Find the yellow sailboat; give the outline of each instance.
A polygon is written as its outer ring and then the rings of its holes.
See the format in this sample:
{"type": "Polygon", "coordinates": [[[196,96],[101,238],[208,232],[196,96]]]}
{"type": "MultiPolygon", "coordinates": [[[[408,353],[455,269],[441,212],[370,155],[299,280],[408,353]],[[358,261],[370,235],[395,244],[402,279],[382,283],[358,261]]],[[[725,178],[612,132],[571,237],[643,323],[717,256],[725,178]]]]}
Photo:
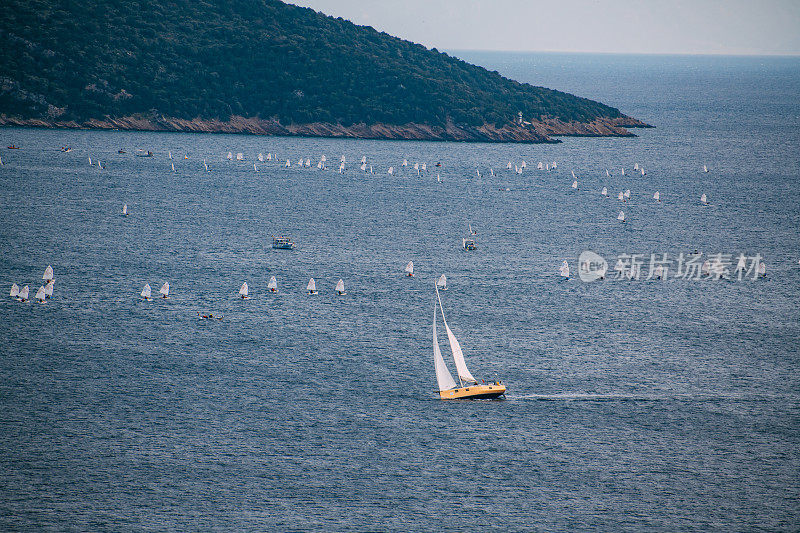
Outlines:
{"type": "Polygon", "coordinates": [[[436,291],[438,306],[441,311],[452,354],[456,367],[459,380],[457,385],[444,361],[438,342],[437,331],[437,305],[434,306],[433,331],[433,347],[435,368],[440,397],[444,400],[457,399],[495,399],[505,395],[506,387],[499,381],[488,383],[478,383],[467,368],[459,342],[448,326],[446,321],[437,286],[436,291]]]}

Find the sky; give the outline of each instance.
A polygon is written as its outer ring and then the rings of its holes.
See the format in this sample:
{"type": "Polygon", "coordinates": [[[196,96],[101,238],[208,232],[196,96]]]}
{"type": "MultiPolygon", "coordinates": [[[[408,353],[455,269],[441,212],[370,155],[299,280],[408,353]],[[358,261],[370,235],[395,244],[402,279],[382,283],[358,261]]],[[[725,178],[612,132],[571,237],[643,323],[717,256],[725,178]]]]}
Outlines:
{"type": "Polygon", "coordinates": [[[800,55],[800,0],[521,0],[285,0],[290,3],[349,20],[430,47],[445,50],[557,51],[569,52],[667,54],[794,55],[800,55]]]}

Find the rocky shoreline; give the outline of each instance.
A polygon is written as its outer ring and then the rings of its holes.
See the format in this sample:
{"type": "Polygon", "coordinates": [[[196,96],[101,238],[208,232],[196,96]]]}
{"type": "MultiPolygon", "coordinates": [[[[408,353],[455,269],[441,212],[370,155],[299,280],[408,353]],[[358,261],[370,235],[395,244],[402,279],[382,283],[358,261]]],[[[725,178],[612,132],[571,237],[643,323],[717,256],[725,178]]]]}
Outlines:
{"type": "Polygon", "coordinates": [[[190,120],[151,114],[116,118],[92,119],[82,122],[39,119],[25,119],[1,114],[0,126],[10,126],[75,129],[225,133],[263,135],[398,140],[522,143],[553,143],[562,142],[552,137],[567,136],[606,137],[636,137],[626,128],[648,128],[652,126],[631,117],[599,118],[587,123],[581,122],[568,122],[548,118],[523,125],[511,124],[499,128],[488,124],[478,127],[466,127],[449,124],[445,127],[413,123],[402,125],[378,124],[356,124],[349,126],[319,122],[315,123],[282,125],[278,121],[253,117],[232,116],[228,121],[195,118],[190,120]]]}

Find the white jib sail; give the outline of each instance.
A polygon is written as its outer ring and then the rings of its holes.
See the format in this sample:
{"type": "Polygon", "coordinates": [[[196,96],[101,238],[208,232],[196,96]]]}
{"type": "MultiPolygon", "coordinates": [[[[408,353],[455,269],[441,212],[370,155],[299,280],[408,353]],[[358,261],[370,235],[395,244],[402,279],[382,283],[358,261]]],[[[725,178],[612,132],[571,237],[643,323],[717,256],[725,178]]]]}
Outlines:
{"type": "Polygon", "coordinates": [[[53,270],[52,268],[49,264],[48,266],[44,272],[42,279],[45,281],[49,281],[53,279],[53,270]]]}
{"type": "Polygon", "coordinates": [[[10,295],[11,297],[15,297],[19,296],[20,292],[20,290],[17,284],[13,283],[10,291],[10,295]]]}
{"type": "Polygon", "coordinates": [[[456,388],[456,384],[451,374],[446,366],[442,356],[438,341],[436,320],[437,318],[437,314],[436,303],[434,307],[433,332],[433,345],[434,359],[437,382],[440,391],[456,388]]]}
{"type": "Polygon", "coordinates": [[[165,282],[162,286],[159,292],[163,297],[167,297],[169,294],[170,287],[168,282],[165,282]]]}
{"type": "Polygon", "coordinates": [[[386,172],[390,175],[392,175],[394,171],[394,168],[393,167],[389,167],[388,172],[386,172]]]}
{"type": "Polygon", "coordinates": [[[268,284],[268,289],[273,290],[277,290],[277,282],[275,276],[272,276],[269,281],[268,284]]]}
{"type": "Polygon", "coordinates": [[[460,380],[464,382],[473,382],[477,383],[477,381],[470,373],[466,365],[460,345],[454,334],[452,332],[447,324],[443,309],[441,306],[441,302],[439,298],[439,304],[442,311],[442,315],[451,349],[452,354],[460,380]]]}
{"type": "Polygon", "coordinates": [[[438,288],[440,288],[444,290],[446,290],[447,280],[446,281],[446,277],[443,273],[437,280],[436,284],[438,288]]]}
{"type": "Polygon", "coordinates": [[[40,286],[36,293],[35,298],[41,301],[45,301],[45,290],[44,286],[40,286]]]}
{"type": "Polygon", "coordinates": [[[149,299],[151,296],[151,288],[149,284],[146,284],[141,292],[141,296],[144,298],[149,299]]]}
{"type": "Polygon", "coordinates": [[[342,279],[340,279],[337,283],[335,289],[335,291],[341,293],[345,292],[344,283],[342,279]]]}
{"type": "Polygon", "coordinates": [[[27,300],[29,295],[29,287],[26,285],[20,290],[18,295],[21,300],[27,300]]]}
{"type": "Polygon", "coordinates": [[[239,291],[239,295],[243,297],[247,297],[249,294],[249,288],[246,282],[244,282],[239,291]]]}
{"type": "Polygon", "coordinates": [[[307,290],[310,292],[316,291],[316,286],[314,278],[310,278],[309,282],[307,286],[307,290]]]}
{"type": "Polygon", "coordinates": [[[405,272],[411,274],[412,274],[414,270],[414,266],[413,261],[409,261],[406,267],[405,268],[405,272]]]}

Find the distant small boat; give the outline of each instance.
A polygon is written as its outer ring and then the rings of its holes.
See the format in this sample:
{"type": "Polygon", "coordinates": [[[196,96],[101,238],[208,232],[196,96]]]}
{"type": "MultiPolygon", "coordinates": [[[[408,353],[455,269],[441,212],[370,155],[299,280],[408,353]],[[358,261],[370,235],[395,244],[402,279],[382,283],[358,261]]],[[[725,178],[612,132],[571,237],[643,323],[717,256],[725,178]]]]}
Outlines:
{"type": "Polygon", "coordinates": [[[15,283],[13,283],[11,287],[10,293],[10,297],[15,298],[19,297],[20,291],[19,286],[15,283]]]}
{"type": "Polygon", "coordinates": [[[618,220],[623,223],[625,222],[625,215],[623,211],[620,211],[618,215],[617,220],[618,220]]]}
{"type": "Polygon", "coordinates": [[[759,263],[758,270],[758,276],[762,278],[766,278],[766,267],[764,262],[763,261],[759,263]]]}
{"type": "Polygon", "coordinates": [[[643,169],[645,168],[640,168],[640,172],[642,176],[645,176],[646,174],[645,170],[643,169]]]}
{"type": "Polygon", "coordinates": [[[296,246],[292,239],[288,237],[281,236],[277,237],[273,236],[272,247],[274,249],[282,249],[293,250],[296,246]]]}
{"type": "Polygon", "coordinates": [[[159,291],[163,299],[167,299],[169,298],[169,294],[170,286],[168,282],[165,282],[159,291]]]}
{"type": "Polygon", "coordinates": [[[174,172],[175,172],[175,170],[174,163],[171,163],[171,171],[174,172]]]}
{"type": "Polygon", "coordinates": [[[249,288],[246,282],[244,282],[239,291],[239,295],[241,299],[249,299],[249,288]]]}
{"type": "Polygon", "coordinates": [[[608,197],[608,192],[606,187],[603,187],[602,192],[601,190],[601,195],[608,197]]]}
{"type": "Polygon", "coordinates": [[[29,292],[29,287],[26,285],[19,291],[18,296],[19,301],[24,302],[28,300],[29,292]]]}
{"type": "Polygon", "coordinates": [[[291,163],[289,159],[287,159],[285,165],[286,169],[287,168],[291,167],[291,163]]]}
{"type": "Polygon", "coordinates": [[[441,289],[442,290],[447,290],[447,281],[446,276],[443,274],[437,279],[436,284],[437,288],[441,289]]]}
{"type": "Polygon", "coordinates": [[[701,203],[706,206],[710,205],[709,204],[707,197],[708,196],[704,193],[703,193],[700,198],[701,203]]]}
{"type": "Polygon", "coordinates": [[[208,171],[209,169],[205,158],[203,161],[203,162],[205,170],[208,171]]]}
{"type": "Polygon", "coordinates": [[[408,162],[407,159],[404,159],[402,165],[403,167],[407,167],[408,166],[408,162]]]}
{"type": "Polygon", "coordinates": [[[232,152],[229,151],[227,154],[226,158],[229,160],[231,160],[233,159],[233,155],[232,152]]]}
{"type": "Polygon", "coordinates": [[[570,273],[568,262],[565,259],[559,269],[560,276],[565,279],[569,279],[570,273]]]}
{"type": "Polygon", "coordinates": [[[335,289],[338,295],[346,295],[344,284],[343,280],[341,278],[337,283],[335,289]]]}
{"type": "Polygon", "coordinates": [[[35,295],[35,297],[39,302],[40,303],[44,303],[46,298],[45,293],[45,288],[44,286],[40,286],[35,295]]]}
{"type": "Polygon", "coordinates": [[[366,156],[362,156],[361,160],[360,161],[361,164],[366,164],[366,156]]]}
{"type": "Polygon", "coordinates": [[[93,164],[93,163],[91,158],[89,155],[88,159],[88,163],[91,167],[93,164]]]}
{"type": "Polygon", "coordinates": [[[264,157],[263,153],[259,153],[257,157],[259,162],[263,162],[264,161],[264,157]]]}
{"type": "Polygon", "coordinates": [[[128,214],[128,208],[127,204],[124,204],[122,212],[123,216],[127,216],[128,214]]]}
{"type": "Polygon", "coordinates": [[[237,153],[236,156],[237,161],[242,161],[244,158],[243,153],[237,153]]]}
{"type": "Polygon", "coordinates": [[[146,284],[143,288],[141,292],[141,297],[148,301],[151,300],[151,288],[149,284],[146,284]]]}
{"type": "Polygon", "coordinates": [[[467,251],[472,251],[477,249],[477,246],[474,240],[470,239],[462,238],[462,244],[463,248],[467,251]]]}
{"type": "Polygon", "coordinates": [[[622,168],[621,171],[621,175],[623,175],[624,177],[625,173],[624,168],[622,168]]]}
{"type": "Polygon", "coordinates": [[[468,227],[470,235],[475,236],[476,234],[476,233],[471,226],[471,223],[468,223],[468,227]]]}
{"type": "Polygon", "coordinates": [[[571,187],[574,189],[578,189],[578,184],[577,180],[574,180],[571,187]]]}
{"type": "Polygon", "coordinates": [[[268,289],[273,293],[278,291],[276,277],[272,275],[268,283],[268,289]]]}
{"type": "Polygon", "coordinates": [[[631,193],[629,189],[625,189],[627,190],[624,193],[624,195],[626,199],[630,198],[631,193]]]}
{"type": "Polygon", "coordinates": [[[706,165],[703,165],[703,172],[708,173],[706,172],[710,172],[709,171],[706,165]]]}
{"type": "Polygon", "coordinates": [[[48,265],[43,274],[42,279],[46,282],[50,281],[54,279],[52,266],[48,265]]]}
{"type": "Polygon", "coordinates": [[[388,171],[386,172],[390,175],[393,175],[394,169],[393,167],[389,167],[388,171]]]}
{"type": "Polygon", "coordinates": [[[621,201],[625,201],[624,194],[624,192],[620,192],[618,196],[618,199],[621,201]]]}
{"type": "Polygon", "coordinates": [[[172,151],[168,151],[168,157],[171,161],[173,158],[171,152],[172,151]]]}
{"type": "Polygon", "coordinates": [[[634,171],[638,171],[639,169],[639,165],[637,162],[634,166],[634,171]]]}
{"type": "Polygon", "coordinates": [[[414,276],[414,266],[413,261],[409,261],[405,268],[405,272],[409,278],[414,276]]]}
{"type": "Polygon", "coordinates": [[[19,147],[13,144],[6,147],[9,149],[19,149],[19,147]]]}
{"type": "Polygon", "coordinates": [[[308,294],[313,295],[317,294],[316,286],[314,278],[310,278],[307,287],[308,294]]]}
{"type": "Polygon", "coordinates": [[[154,155],[152,151],[146,151],[141,149],[137,149],[134,154],[135,156],[140,157],[153,157],[153,154],[154,155]]]}
{"type": "Polygon", "coordinates": [[[542,162],[540,161],[537,166],[538,171],[539,170],[543,170],[544,167],[542,162]]]}
{"type": "Polygon", "coordinates": [[[653,200],[654,199],[659,202],[660,202],[660,193],[657,191],[656,191],[653,196],[653,200]]]}
{"type": "Polygon", "coordinates": [[[610,174],[608,170],[606,168],[605,173],[606,171],[606,176],[609,177],[610,177],[610,174]]]}
{"type": "Polygon", "coordinates": [[[50,280],[44,287],[45,292],[45,296],[48,298],[52,298],[53,294],[54,286],[54,280],[50,280]]]}

